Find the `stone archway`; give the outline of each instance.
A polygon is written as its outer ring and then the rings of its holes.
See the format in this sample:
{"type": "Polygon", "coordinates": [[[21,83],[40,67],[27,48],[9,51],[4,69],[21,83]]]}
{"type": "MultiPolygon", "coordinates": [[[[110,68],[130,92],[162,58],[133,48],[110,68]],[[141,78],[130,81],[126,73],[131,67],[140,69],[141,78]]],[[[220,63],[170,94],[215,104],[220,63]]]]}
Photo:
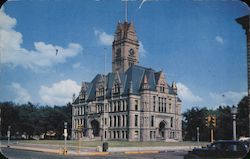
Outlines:
{"type": "Polygon", "coordinates": [[[98,121],[97,120],[93,120],[91,121],[92,133],[94,137],[99,137],[100,135],[100,125],[98,121]]]}
{"type": "Polygon", "coordinates": [[[166,126],[167,126],[165,121],[161,121],[159,125],[159,134],[162,139],[165,139],[166,138],[165,134],[165,130],[166,126]]]}

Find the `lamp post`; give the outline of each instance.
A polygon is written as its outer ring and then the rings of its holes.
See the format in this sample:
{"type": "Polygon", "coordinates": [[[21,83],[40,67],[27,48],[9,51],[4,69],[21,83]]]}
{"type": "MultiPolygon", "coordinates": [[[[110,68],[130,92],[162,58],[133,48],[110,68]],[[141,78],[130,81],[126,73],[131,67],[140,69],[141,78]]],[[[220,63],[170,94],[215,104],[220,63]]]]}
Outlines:
{"type": "Polygon", "coordinates": [[[233,118],[233,140],[236,140],[236,119],[237,109],[234,105],[231,109],[231,113],[233,118]]]}
{"type": "Polygon", "coordinates": [[[64,122],[64,149],[63,154],[67,154],[67,149],[66,145],[68,133],[67,135],[67,122],[64,122]]]}
{"type": "Polygon", "coordinates": [[[8,126],[8,129],[7,134],[8,140],[7,147],[9,147],[10,143],[10,132],[11,126],[8,126]]]}
{"type": "Polygon", "coordinates": [[[199,148],[199,137],[200,139],[199,127],[197,127],[197,142],[199,148]]]}

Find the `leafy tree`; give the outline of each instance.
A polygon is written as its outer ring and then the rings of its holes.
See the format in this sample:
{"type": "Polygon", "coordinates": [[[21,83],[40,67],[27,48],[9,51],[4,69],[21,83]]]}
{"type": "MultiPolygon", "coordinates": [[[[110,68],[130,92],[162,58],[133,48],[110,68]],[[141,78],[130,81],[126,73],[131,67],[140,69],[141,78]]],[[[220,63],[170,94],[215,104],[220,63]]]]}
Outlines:
{"type": "MultiPolygon", "coordinates": [[[[184,140],[196,140],[196,127],[198,127],[199,125],[200,131],[200,139],[209,141],[210,135],[210,129],[205,127],[205,118],[208,114],[212,114],[216,115],[216,126],[214,135],[216,140],[227,140],[232,139],[233,135],[232,116],[231,111],[232,107],[228,106],[220,106],[215,110],[208,110],[205,108],[200,108],[194,107],[184,113],[183,114],[183,136],[184,140]]],[[[248,99],[249,98],[245,97],[239,102],[238,106],[237,123],[237,137],[244,136],[249,136],[249,118],[248,116],[249,114],[248,99]]]]}
{"type": "MultiPolygon", "coordinates": [[[[6,136],[9,124],[11,127],[11,132],[13,137],[19,137],[23,134],[27,134],[29,140],[31,138],[35,135],[40,135],[45,133],[50,130],[56,132],[56,138],[58,139],[62,138],[62,135],[64,127],[64,121],[68,121],[68,128],[71,129],[71,111],[72,107],[70,103],[65,106],[56,106],[52,107],[46,106],[35,105],[29,102],[26,104],[18,105],[12,102],[4,102],[0,104],[2,121],[1,122],[1,135],[6,136]]],[[[70,136],[71,131],[68,131],[70,136]]]]}
{"type": "Polygon", "coordinates": [[[232,139],[232,122],[231,107],[229,106],[218,106],[220,107],[216,110],[217,114],[216,127],[215,135],[215,139],[220,140],[224,139],[224,140],[228,139],[232,139]]]}
{"type": "Polygon", "coordinates": [[[11,127],[12,130],[16,130],[18,127],[19,116],[17,114],[19,113],[15,106],[15,104],[11,102],[3,102],[5,103],[0,103],[1,111],[1,136],[7,136],[8,126],[12,126],[11,127]]]}
{"type": "Polygon", "coordinates": [[[186,111],[188,112],[183,113],[183,119],[184,117],[183,123],[184,121],[183,126],[184,126],[183,129],[184,130],[183,134],[185,134],[184,140],[197,140],[197,127],[199,127],[200,136],[200,140],[207,141],[208,141],[209,137],[209,132],[208,132],[206,127],[205,124],[206,123],[205,118],[207,115],[209,111],[208,112],[207,108],[201,108],[195,107],[193,108],[186,111]]]}

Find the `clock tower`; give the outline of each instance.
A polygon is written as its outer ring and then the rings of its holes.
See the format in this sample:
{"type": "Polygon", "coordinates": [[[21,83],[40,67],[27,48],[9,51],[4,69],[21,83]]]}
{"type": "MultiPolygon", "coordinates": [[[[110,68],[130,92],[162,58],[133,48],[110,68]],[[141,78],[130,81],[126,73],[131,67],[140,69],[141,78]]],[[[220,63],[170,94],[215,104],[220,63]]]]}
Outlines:
{"type": "Polygon", "coordinates": [[[138,52],[139,48],[139,42],[136,35],[134,28],[134,26],[132,22],[130,23],[126,21],[123,23],[118,23],[114,37],[114,40],[112,46],[112,72],[117,72],[123,73],[127,71],[127,69],[133,65],[137,65],[139,62],[138,60],[139,56],[138,52]]]}

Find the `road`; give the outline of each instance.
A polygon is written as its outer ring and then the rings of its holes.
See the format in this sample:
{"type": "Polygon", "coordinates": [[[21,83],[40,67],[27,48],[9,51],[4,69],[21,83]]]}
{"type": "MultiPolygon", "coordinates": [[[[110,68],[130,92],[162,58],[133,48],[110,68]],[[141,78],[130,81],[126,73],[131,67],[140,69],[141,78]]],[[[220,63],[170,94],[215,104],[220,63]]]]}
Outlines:
{"type": "Polygon", "coordinates": [[[183,156],[187,153],[185,152],[167,152],[156,154],[139,154],[134,155],[114,154],[106,156],[68,156],[53,154],[44,153],[40,152],[29,151],[23,150],[19,150],[8,148],[2,148],[2,151],[4,155],[10,159],[69,159],[67,158],[74,159],[98,159],[142,159],[183,159],[183,156]]]}

